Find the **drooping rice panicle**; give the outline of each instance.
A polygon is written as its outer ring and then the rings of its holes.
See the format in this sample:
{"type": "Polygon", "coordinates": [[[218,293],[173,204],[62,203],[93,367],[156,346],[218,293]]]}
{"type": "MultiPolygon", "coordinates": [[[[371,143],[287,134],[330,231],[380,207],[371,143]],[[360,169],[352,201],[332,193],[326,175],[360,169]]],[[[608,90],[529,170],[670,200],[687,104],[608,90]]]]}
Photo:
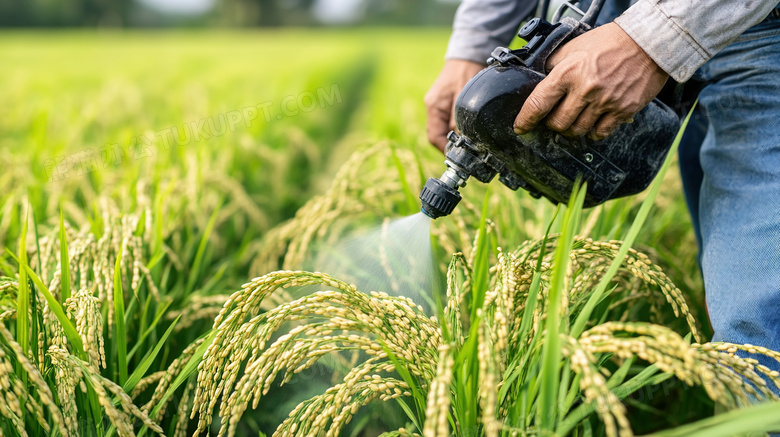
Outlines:
{"type": "Polygon", "coordinates": [[[204,323],[208,320],[212,320],[218,315],[228,298],[228,296],[223,295],[203,296],[193,295],[186,304],[186,309],[166,312],[165,319],[171,321],[179,317],[181,317],[175,328],[175,332],[185,330],[197,323],[204,323]]]}
{"type": "MultiPolygon", "coordinates": [[[[55,358],[51,360],[55,372],[56,380],[57,397],[64,417],[66,427],[71,435],[78,435],[79,429],[78,409],[76,397],[76,389],[81,381],[74,369],[64,361],[55,358]]],[[[56,348],[56,346],[51,347],[56,348]]]]}
{"type": "Polygon", "coordinates": [[[461,269],[460,267],[466,263],[462,253],[457,253],[452,256],[446,276],[446,300],[444,310],[445,323],[450,331],[450,336],[452,340],[459,344],[463,342],[463,322],[461,312],[461,306],[463,305],[464,291],[462,291],[458,283],[457,276],[457,272],[465,270],[465,266],[461,269]]]}
{"type": "Polygon", "coordinates": [[[611,392],[607,386],[605,379],[596,366],[596,360],[590,352],[574,339],[569,337],[564,337],[565,342],[563,352],[564,356],[568,356],[571,362],[571,367],[574,372],[581,375],[580,384],[580,389],[586,401],[595,403],[597,412],[605,426],[605,432],[607,436],[612,437],[620,436],[629,437],[633,435],[625,408],[618,397],[611,392]]]}
{"type": "Polygon", "coordinates": [[[134,436],[134,417],[138,419],[151,430],[164,436],[162,429],[134,404],[131,399],[120,386],[96,372],[93,364],[86,363],[68,353],[64,350],[53,345],[48,352],[53,362],[60,361],[59,367],[69,366],[74,372],[76,378],[81,382],[86,382],[94,391],[100,404],[111,423],[116,427],[119,436],[134,436]],[[120,409],[114,405],[114,400],[118,401],[120,409]]]}
{"type": "MultiPolygon", "coordinates": [[[[326,356],[347,351],[362,351],[369,359],[354,366],[341,383],[300,404],[278,428],[275,435],[336,435],[361,406],[373,399],[386,400],[409,393],[405,383],[394,380],[395,394],[383,393],[391,380],[379,374],[378,366],[387,365],[390,372],[387,351],[400,360],[411,375],[419,378],[428,400],[422,435],[449,435],[448,395],[453,353],[442,352],[460,346],[466,339],[460,325],[462,300],[470,282],[468,264],[464,275],[457,274],[462,256],[454,256],[448,270],[444,314],[453,346],[441,346],[441,329],[435,319],[424,316],[412,302],[380,293],[362,294],[352,286],[322,274],[282,271],[255,279],[230,297],[215,320],[216,337],[200,364],[192,417],[199,416],[198,433],[205,431],[211,423],[211,413],[219,401],[218,415],[223,418],[220,435],[234,436],[245,409],[258,407],[275,380],[285,383],[326,356]],[[316,292],[262,312],[263,300],[286,288],[315,284],[335,289],[316,292]],[[272,341],[272,335],[288,322],[296,323],[286,334],[272,341]],[[369,378],[368,385],[359,378],[369,378]]],[[[673,331],[646,323],[609,322],[589,328],[579,339],[565,337],[564,356],[570,357],[579,392],[601,418],[608,436],[633,435],[624,406],[606,385],[605,369],[597,364],[612,353],[620,360],[635,356],[655,364],[689,384],[703,386],[712,399],[728,406],[745,405],[749,395],[772,396],[761,376],[773,381],[772,375],[749,360],[701,353],[673,331]],[[695,374],[712,371],[714,382],[695,374]]],[[[507,254],[500,250],[481,311],[477,337],[480,418],[485,433],[492,435],[515,428],[502,423],[510,407],[497,403],[496,392],[505,382],[508,351],[526,347],[514,334],[520,326],[535,269],[540,268],[539,292],[527,343],[543,341],[545,333],[537,331],[546,315],[546,303],[555,237],[544,245],[539,241],[525,244],[517,251],[507,254]]],[[[618,306],[662,295],[694,331],[695,325],[678,290],[669,288],[668,279],[641,254],[629,251],[629,260],[615,280],[618,306]]],[[[620,248],[617,242],[600,243],[578,239],[571,254],[574,265],[565,284],[570,300],[563,314],[578,310],[578,299],[583,299],[605,271],[607,256],[620,248]]],[[[517,402],[511,392],[504,402],[517,402]]]]}
{"type": "Polygon", "coordinates": [[[180,400],[177,410],[178,419],[176,421],[176,426],[174,432],[173,437],[185,437],[187,434],[187,430],[189,422],[190,404],[192,392],[194,392],[196,381],[191,378],[188,382],[180,400]]]}
{"type": "MultiPolygon", "coordinates": [[[[19,344],[14,340],[12,335],[5,325],[0,323],[0,333],[4,344],[13,354],[15,360],[27,373],[29,387],[34,388],[34,392],[40,400],[41,404],[47,408],[49,415],[57,428],[63,435],[67,435],[68,426],[60,408],[55,402],[54,396],[38,369],[29,360],[19,344]]],[[[47,422],[43,417],[42,408],[31,394],[29,388],[24,386],[18,378],[9,376],[13,374],[13,368],[7,354],[0,347],[0,370],[4,373],[0,378],[0,385],[2,385],[6,403],[3,411],[13,413],[18,419],[21,415],[20,403],[24,403],[36,415],[44,430],[49,431],[47,422]]],[[[9,416],[5,416],[14,419],[9,416]]]]}
{"type": "MultiPolygon", "coordinates": [[[[699,342],[702,338],[692,314],[681,291],[671,281],[664,272],[650,260],[648,256],[632,248],[630,248],[623,265],[624,270],[653,288],[657,287],[673,310],[675,316],[684,318],[694,338],[699,342]]],[[[599,242],[586,238],[577,240],[576,246],[581,246],[574,251],[573,257],[577,262],[604,264],[609,262],[616,257],[622,243],[619,241],[599,242]]]]}
{"type": "Polygon", "coordinates": [[[148,388],[157,383],[168,373],[166,370],[160,370],[140,379],[133,389],[131,396],[132,398],[136,398],[148,388]]]}
{"type": "Polygon", "coordinates": [[[440,345],[439,350],[438,365],[436,371],[436,375],[431,382],[428,394],[426,408],[426,419],[423,431],[423,435],[427,437],[444,437],[450,435],[450,430],[448,420],[449,409],[451,404],[450,384],[453,377],[453,371],[454,361],[453,350],[447,345],[440,345]]]}
{"type": "MultiPolygon", "coordinates": [[[[2,388],[2,396],[0,396],[0,415],[10,421],[20,435],[27,436],[22,418],[22,410],[18,395],[24,395],[23,387],[17,378],[15,378],[13,366],[10,361],[6,359],[6,353],[0,348],[0,388],[2,388]]],[[[25,401],[27,396],[23,396],[25,401]]]]}
{"type": "Polygon", "coordinates": [[[399,428],[398,430],[386,432],[379,435],[379,437],[421,437],[421,435],[416,433],[410,432],[404,428],[399,428]]]}
{"type": "Polygon", "coordinates": [[[752,356],[741,358],[755,367],[754,370],[762,374],[764,378],[768,379],[780,390],[780,372],[771,369],[764,365],[759,363],[753,356],[760,355],[773,359],[780,362],[780,352],[774,351],[764,347],[747,344],[742,345],[724,342],[712,342],[701,345],[693,344],[692,347],[698,347],[701,351],[710,352],[716,350],[722,354],[736,355],[740,350],[747,353],[752,356]]]}
{"type": "MultiPolygon", "coordinates": [[[[181,316],[174,332],[188,338],[201,320],[215,318],[216,336],[199,367],[196,381],[183,381],[177,419],[164,418],[178,436],[188,427],[187,416],[198,417],[199,433],[211,432],[212,414],[221,415],[221,435],[240,433],[243,413],[275,400],[268,395],[272,385],[293,383],[300,374],[316,365],[338,363],[349,370],[333,375],[330,389],[299,404],[277,430],[277,435],[338,435],[361,408],[373,401],[411,400],[413,391],[436,404],[435,413],[414,412],[425,429],[399,429],[387,435],[447,435],[451,428],[460,432],[457,409],[460,401],[450,385],[458,383],[458,364],[448,364],[472,334],[477,340],[474,377],[480,402],[475,413],[481,434],[527,435],[537,433],[533,416],[521,428],[506,420],[533,372],[539,344],[547,340],[544,326],[556,238],[527,241],[515,251],[491,253],[479,324],[473,327],[468,308],[477,242],[473,230],[482,212],[465,198],[451,220],[434,222],[432,232],[443,251],[469,254],[454,257],[447,272],[447,295],[442,326],[410,301],[381,293],[363,294],[350,285],[324,275],[281,271],[257,279],[232,296],[208,296],[217,290],[209,280],[202,291],[185,297],[169,287],[174,277],[190,274],[191,229],[204,229],[209,218],[204,205],[224,204],[218,195],[203,203],[203,180],[229,193],[221,211],[215,214],[217,226],[241,210],[227,234],[241,234],[255,219],[260,227],[266,226],[267,214],[242,187],[242,180],[197,169],[197,159],[188,156],[189,170],[169,189],[198,204],[187,230],[180,233],[167,217],[154,217],[156,204],[167,202],[161,188],[143,178],[138,179],[137,214],[121,214],[118,206],[87,192],[96,206],[93,215],[70,205],[63,208],[71,219],[63,225],[70,249],[68,263],[74,293],[66,307],[89,355],[81,368],[60,324],[39,294],[35,295],[43,324],[37,339],[38,355],[28,359],[53,389],[68,433],[87,432],[74,422],[77,415],[75,387],[97,386],[96,392],[112,420],[123,421],[120,434],[134,431],[138,412],[148,415],[158,405],[160,414],[149,419],[153,426],[168,408],[161,401],[203,341],[188,346],[182,355],[167,355],[187,345],[174,339],[163,348],[164,364],[152,368],[134,387],[132,395],[143,407],[135,407],[118,386],[101,380],[116,370],[100,344],[115,339],[113,281],[117,255],[123,253],[119,273],[127,300],[148,318],[131,326],[146,328],[156,310],[176,299],[160,320],[168,321],[181,316]],[[304,284],[320,286],[322,290],[294,300],[285,290],[304,284]],[[530,301],[535,305],[529,332],[517,334],[530,301]],[[411,386],[398,375],[402,366],[420,386],[411,386]],[[539,294],[529,294],[538,266],[539,294]],[[154,254],[149,243],[159,229],[161,234],[154,254]],[[523,369],[510,380],[503,379],[513,372],[512,365],[523,369]]],[[[778,374],[747,355],[773,354],[750,345],[684,344],[683,335],[700,336],[685,298],[664,273],[643,254],[630,250],[601,307],[604,319],[625,324],[598,331],[600,315],[589,322],[582,339],[568,339],[563,352],[572,362],[567,402],[597,406],[591,422],[601,418],[608,435],[631,435],[619,400],[606,387],[604,374],[628,356],[665,364],[664,369],[704,387],[717,402],[734,407],[753,397],[770,398],[769,385],[778,385],[778,374]],[[657,322],[672,320],[671,313],[680,318],[675,335],[646,324],[629,324],[637,320],[657,322]]],[[[255,241],[241,247],[240,261],[263,273],[280,267],[296,268],[318,244],[335,242],[353,229],[352,219],[396,215],[400,183],[383,172],[363,172],[365,162],[387,159],[387,143],[362,151],[346,164],[331,189],[302,208],[294,219],[266,235],[265,248],[255,241]]],[[[576,316],[621,246],[619,241],[601,242],[578,238],[570,255],[573,268],[566,274],[562,321],[576,316]]],[[[63,280],[57,234],[42,235],[29,263],[59,299],[63,280]]],[[[500,215],[487,219],[491,245],[507,231],[499,219],[514,220],[498,203],[511,197],[491,194],[487,203],[500,215]]],[[[48,406],[29,383],[23,410],[43,424],[48,406]]],[[[13,301],[19,285],[14,278],[0,279],[0,306],[4,296],[13,301]]],[[[512,226],[539,236],[539,220],[520,220],[512,226]]],[[[414,154],[403,151],[398,155],[402,165],[417,166],[414,154]]],[[[207,246],[224,244],[232,237],[216,232],[207,246]]],[[[14,306],[0,309],[2,321],[16,316],[14,306]]],[[[536,409],[532,394],[525,409],[536,409]]],[[[576,434],[588,432],[583,421],[576,434]]],[[[155,332],[143,344],[154,344],[155,332]]],[[[597,226],[594,214],[587,226],[597,226]]],[[[3,359],[14,361],[12,352],[3,359]]]]}
{"type": "Polygon", "coordinates": [[[94,366],[96,372],[99,366],[106,367],[106,360],[104,348],[103,329],[103,321],[97,299],[89,289],[81,288],[68,299],[66,306],[69,314],[73,317],[76,322],[76,328],[78,333],[81,338],[84,349],[90,359],[90,364],[94,366]]]}
{"type": "MultiPolygon", "coordinates": [[[[332,351],[359,350],[371,357],[364,364],[369,366],[367,371],[384,366],[393,367],[388,358],[386,350],[402,361],[411,373],[419,377],[429,378],[433,375],[439,338],[437,324],[423,314],[422,309],[407,298],[391,297],[383,293],[362,294],[350,285],[330,278],[326,275],[297,272],[279,272],[257,279],[232,296],[224,307],[233,311],[218,316],[215,326],[217,333],[214,341],[209,347],[200,366],[193,415],[199,414],[199,431],[210,424],[210,414],[221,394],[220,416],[231,419],[223,422],[222,432],[234,433],[233,427],[249,404],[255,404],[266,394],[277,375],[284,369],[283,383],[290,380],[294,374],[306,369],[332,351]],[[264,297],[279,288],[312,284],[331,286],[336,290],[318,292],[255,316],[264,297]],[[286,322],[296,320],[307,321],[268,345],[272,334],[286,322]],[[247,359],[243,376],[239,377],[238,370],[247,359]],[[228,337],[232,341],[223,343],[228,337]]],[[[403,393],[404,383],[392,380],[393,386],[369,385],[360,402],[375,398],[391,399],[403,393]]],[[[343,424],[340,418],[331,424],[335,433],[343,424]]],[[[345,378],[345,390],[350,390],[349,373],[345,378]]]]}
{"type": "Polygon", "coordinates": [[[752,364],[727,353],[721,353],[712,347],[699,347],[691,345],[675,332],[662,326],[648,324],[607,322],[592,328],[584,333],[579,343],[592,353],[613,353],[622,359],[634,355],[655,364],[663,370],[674,375],[686,384],[702,386],[713,400],[729,407],[748,405],[750,401],[750,395],[773,400],[778,398],[767,386],[766,381],[756,373],[752,364]],[[622,332],[634,335],[628,337],[616,335],[622,332]],[[759,387],[757,391],[752,387],[759,387]]]}

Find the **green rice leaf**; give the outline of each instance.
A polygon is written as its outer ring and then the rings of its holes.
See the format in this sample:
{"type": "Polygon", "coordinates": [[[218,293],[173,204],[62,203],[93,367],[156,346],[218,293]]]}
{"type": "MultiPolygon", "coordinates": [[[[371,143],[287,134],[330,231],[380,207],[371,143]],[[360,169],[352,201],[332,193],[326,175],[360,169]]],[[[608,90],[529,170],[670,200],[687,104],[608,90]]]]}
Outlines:
{"type": "Polygon", "coordinates": [[[645,437],[729,437],[737,435],[746,435],[750,433],[780,432],[780,401],[755,405],[747,408],[742,408],[672,429],[650,434],[645,437]]]}
{"type": "Polygon", "coordinates": [[[407,209],[406,214],[412,214],[418,211],[420,207],[417,196],[413,193],[410,187],[406,176],[406,172],[402,163],[397,154],[395,145],[391,142],[389,146],[394,163],[399,176],[399,181],[401,184],[405,197],[407,205],[407,209]]]}
{"type": "Polygon", "coordinates": [[[489,199],[489,190],[486,190],[485,197],[482,207],[480,223],[478,234],[476,251],[472,268],[472,283],[471,292],[472,296],[471,313],[472,324],[477,318],[477,310],[482,308],[489,281],[489,247],[487,235],[487,219],[489,199]]]}
{"type": "MultiPolygon", "coordinates": [[[[30,298],[30,292],[27,274],[28,266],[26,242],[28,229],[29,204],[25,212],[25,217],[20,238],[19,251],[19,275],[16,314],[16,340],[26,354],[28,350],[29,346],[29,322],[28,317],[30,298]]],[[[26,385],[28,376],[21,364],[17,362],[16,369],[16,373],[19,379],[26,385]]]]}
{"type": "Polygon", "coordinates": [[[29,266],[25,266],[27,274],[44,296],[52,312],[60,323],[64,331],[69,343],[82,360],[87,360],[87,357],[83,349],[83,345],[80,337],[76,329],[70,320],[66,315],[61,305],[54,297],[35,273],[29,266]]]}
{"type": "Polygon", "coordinates": [[[417,380],[392,352],[386,345],[383,345],[383,351],[388,354],[388,359],[392,362],[396,371],[407,384],[410,388],[417,412],[415,416],[410,409],[407,413],[419,431],[423,430],[421,423],[424,423],[425,417],[425,410],[427,402],[426,394],[421,389],[417,380]]]}
{"type": "Polygon", "coordinates": [[[162,336],[152,351],[147,355],[144,358],[128,379],[122,386],[126,393],[131,393],[136,385],[146,373],[170,335],[173,331],[173,329],[181,318],[180,314],[171,324],[162,336]]]}
{"type": "MultiPolygon", "coordinates": [[[[541,268],[544,257],[544,250],[540,250],[536,268],[533,275],[528,297],[521,321],[520,334],[520,338],[526,338],[531,329],[531,325],[533,322],[533,314],[536,308],[540,286],[542,273],[541,268]]],[[[541,248],[546,247],[550,232],[560,210],[560,204],[556,209],[552,218],[547,228],[543,238],[541,248]]]]}
{"type": "Polygon", "coordinates": [[[198,247],[188,279],[185,294],[188,295],[193,291],[194,287],[200,276],[200,271],[203,260],[210,235],[213,230],[219,211],[221,210],[221,206],[217,206],[210,216],[198,247]]]}
{"type": "Polygon", "coordinates": [[[561,326],[565,322],[561,315],[562,307],[562,301],[572,245],[587,190],[587,185],[576,183],[562,224],[562,232],[558,240],[555,255],[555,260],[548,297],[548,307],[545,328],[547,333],[542,349],[542,358],[539,376],[540,380],[540,386],[537,416],[540,429],[552,431],[557,422],[558,406],[557,392],[560,384],[561,354],[560,336],[561,326]]]}
{"type": "Polygon", "coordinates": [[[140,348],[144,344],[144,340],[153,332],[160,320],[167,310],[171,303],[170,301],[169,301],[162,304],[158,309],[154,319],[150,325],[150,326],[145,329],[135,343],[128,355],[128,360],[130,360],[140,348]]]}
{"type": "MultiPolygon", "coordinates": [[[[659,370],[657,366],[653,364],[644,369],[630,380],[611,390],[619,399],[624,399],[641,388],[659,383],[673,376],[665,373],[658,375],[659,370]]],[[[556,435],[567,435],[589,415],[596,411],[596,405],[593,403],[584,403],[563,418],[556,428],[556,435]]],[[[633,361],[628,359],[626,362],[633,361]]]]}
{"type": "Polygon", "coordinates": [[[113,301],[114,301],[115,333],[116,335],[115,342],[117,349],[117,355],[119,375],[119,384],[124,385],[128,378],[127,355],[127,341],[125,329],[125,322],[124,299],[120,266],[122,255],[121,246],[116,260],[114,274],[113,301]]]}
{"type": "Polygon", "coordinates": [[[71,295],[71,289],[69,265],[69,258],[66,234],[64,223],[63,213],[60,209],[60,231],[59,235],[60,239],[60,246],[61,288],[61,303],[64,304],[71,295]]]}
{"type": "MultiPolygon", "coordinates": [[[[205,334],[206,339],[198,348],[181,371],[177,377],[172,383],[157,405],[153,409],[148,417],[156,417],[161,408],[174,393],[178,387],[186,381],[197,369],[207,349],[211,344],[217,333],[214,329],[205,334]]],[[[144,426],[138,434],[138,437],[143,437],[148,427],[144,426]]],[[[171,326],[176,325],[174,322],[171,326]]]]}

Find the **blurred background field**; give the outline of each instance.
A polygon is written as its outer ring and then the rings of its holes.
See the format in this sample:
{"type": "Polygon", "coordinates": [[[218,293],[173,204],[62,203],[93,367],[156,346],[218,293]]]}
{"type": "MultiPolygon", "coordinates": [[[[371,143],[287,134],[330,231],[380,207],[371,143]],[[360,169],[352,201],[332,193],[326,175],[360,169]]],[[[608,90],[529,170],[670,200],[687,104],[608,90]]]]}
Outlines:
{"type": "MultiPolygon", "coordinates": [[[[60,206],[70,218],[82,223],[95,215],[98,198],[110,199],[122,213],[137,209],[139,196],[150,199],[161,197],[165,211],[178,219],[164,223],[167,232],[183,225],[193,235],[204,228],[210,215],[223,202],[215,234],[222,250],[254,245],[270,228],[289,218],[312,196],[323,193],[352,152],[383,142],[389,147],[412,151],[423,160],[427,177],[441,173],[441,157],[426,141],[422,97],[440,69],[448,35],[447,28],[364,28],[356,29],[292,29],[233,31],[5,31],[0,39],[0,55],[8,67],[0,71],[0,131],[0,142],[7,164],[1,182],[3,197],[0,237],[7,246],[18,238],[22,200],[28,198],[39,223],[58,221],[60,206]],[[220,228],[237,225],[235,234],[220,228]],[[232,124],[230,114],[241,116],[232,124]],[[310,106],[311,97],[322,102],[310,106]]],[[[644,234],[647,245],[669,259],[671,267],[695,268],[695,252],[677,176],[671,173],[650,231],[644,234]]],[[[500,210],[507,246],[541,235],[552,206],[496,185],[493,191],[543,212],[541,217],[513,217],[514,211],[500,210]]],[[[395,166],[386,163],[384,184],[396,184],[395,166]]],[[[622,228],[617,221],[609,228],[596,230],[603,235],[618,236],[622,228]]],[[[690,270],[680,275],[694,290],[699,284],[690,270]]],[[[391,207],[396,214],[412,213],[407,202],[391,207]]],[[[481,193],[465,190],[466,196],[479,205],[481,193]]]]}
{"type": "MultiPolygon", "coordinates": [[[[348,229],[379,224],[385,219],[417,213],[416,194],[425,178],[441,174],[443,157],[426,142],[423,96],[442,66],[454,3],[397,1],[390,7],[367,1],[358,21],[315,16],[316,3],[218,1],[207,14],[164,14],[144,3],[116,2],[116,10],[103,10],[89,2],[30,2],[7,14],[17,4],[0,1],[1,24],[27,28],[0,30],[0,146],[3,159],[0,178],[0,277],[18,278],[18,265],[7,252],[19,253],[26,208],[29,204],[27,248],[36,247],[36,235],[57,242],[61,210],[70,247],[86,247],[125,219],[143,248],[136,254],[158,289],[133,281],[130,267],[122,272],[127,300],[127,343],[141,351],[128,360],[131,371],[144,361],[143,351],[152,349],[179,315],[181,319],[144,377],[165,369],[185,348],[209,330],[226,296],[252,278],[280,268],[299,269],[307,244],[336,238],[348,229]],[[83,26],[83,29],[35,29],[31,26],[83,26]],[[276,10],[275,21],[266,23],[268,10],[276,10]],[[348,27],[327,27],[329,18],[348,27]]],[[[683,292],[706,337],[709,333],[695,246],[676,171],[672,169],[636,246],[649,254],[683,292]]],[[[555,206],[494,183],[489,192],[487,215],[493,224],[493,245],[513,249],[526,240],[542,238],[555,206]]],[[[470,252],[486,188],[474,182],[463,191],[466,201],[450,221],[437,220],[433,227],[437,261],[444,271],[453,251],[470,252]]],[[[642,197],[615,201],[586,214],[586,235],[598,239],[619,239],[631,223],[642,197]]],[[[247,419],[246,430],[270,432],[296,403],[280,394],[276,410],[269,408],[247,419]]],[[[706,415],[713,405],[700,393],[677,389],[671,394],[679,400],[692,395],[700,406],[665,418],[667,427],[706,415]]],[[[379,430],[404,414],[376,409],[367,413],[354,429],[379,430]]],[[[636,401],[639,417],[659,417],[652,401],[636,401]]],[[[36,249],[29,262],[42,276],[40,255],[57,245],[36,249]]],[[[42,281],[49,285],[60,259],[52,254],[48,274],[42,281]]],[[[175,429],[174,405],[163,425],[175,429]]],[[[112,324],[106,307],[102,308],[106,333],[112,324]]],[[[102,374],[115,379],[118,370],[110,365],[102,374]]],[[[668,314],[668,324],[680,327],[683,322],[668,314]]],[[[4,309],[15,307],[13,300],[0,300],[4,309]]],[[[658,424],[638,424],[652,431],[658,424]]],[[[119,251],[110,251],[113,264],[119,251]]],[[[138,399],[149,400],[150,390],[138,399]]]]}
{"type": "MultiPolygon", "coordinates": [[[[383,142],[390,147],[413,151],[423,160],[426,177],[440,173],[442,157],[426,142],[422,97],[440,69],[448,35],[447,28],[362,28],[354,29],[288,29],[237,31],[42,31],[5,31],[0,39],[0,55],[8,67],[0,70],[0,131],[6,166],[1,182],[3,200],[0,236],[7,246],[19,235],[21,203],[27,197],[40,223],[57,219],[60,206],[70,218],[82,222],[94,214],[98,197],[108,198],[124,213],[138,207],[138,195],[152,199],[163,197],[163,207],[177,218],[164,226],[202,229],[218,203],[226,202],[216,223],[239,225],[241,232],[216,232],[223,249],[252,245],[273,226],[289,218],[312,196],[323,193],[352,152],[383,142]],[[242,118],[226,127],[231,112],[242,118]],[[309,105],[312,96],[322,104],[309,105]],[[254,113],[245,108],[260,105],[254,113]]],[[[695,245],[691,237],[678,178],[672,171],[649,232],[643,234],[648,245],[670,259],[670,266],[695,269],[695,245]]],[[[493,191],[544,212],[542,217],[513,217],[513,211],[501,211],[507,246],[541,235],[552,206],[496,185],[493,191]]],[[[384,184],[396,184],[395,166],[386,163],[384,184]]],[[[611,227],[597,230],[604,235],[620,235],[619,221],[611,227]]],[[[412,213],[407,202],[392,207],[396,214],[412,213]]],[[[690,270],[682,275],[691,287],[699,286],[690,270]]],[[[478,205],[481,194],[468,189],[464,193],[478,205]]]]}

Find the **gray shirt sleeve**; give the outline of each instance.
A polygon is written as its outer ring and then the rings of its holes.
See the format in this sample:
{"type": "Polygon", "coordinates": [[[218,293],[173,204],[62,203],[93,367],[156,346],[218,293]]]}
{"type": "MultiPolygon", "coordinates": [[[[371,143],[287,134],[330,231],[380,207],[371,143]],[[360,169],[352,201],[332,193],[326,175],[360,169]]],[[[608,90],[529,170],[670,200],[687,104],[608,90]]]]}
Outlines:
{"type": "Polygon", "coordinates": [[[535,9],[537,1],[533,0],[463,0],[456,13],[452,32],[446,54],[445,59],[461,59],[484,63],[494,49],[498,46],[507,46],[518,31],[521,22],[535,9]]]}
{"type": "MultiPolygon", "coordinates": [[[[694,72],[718,52],[726,47],[747,29],[760,22],[778,5],[778,0],[756,0],[752,2],[736,0],[639,0],[614,21],[665,71],[677,81],[684,82],[692,76],[694,72]]],[[[508,45],[517,31],[522,20],[536,8],[536,0],[463,0],[456,15],[445,59],[461,59],[484,63],[495,47],[508,45]]]]}
{"type": "Polygon", "coordinates": [[[747,29],[760,22],[778,5],[778,0],[699,0],[693,1],[671,0],[640,0],[614,20],[659,66],[677,81],[682,82],[690,78],[694,72],[718,52],[726,47],[747,29]]]}

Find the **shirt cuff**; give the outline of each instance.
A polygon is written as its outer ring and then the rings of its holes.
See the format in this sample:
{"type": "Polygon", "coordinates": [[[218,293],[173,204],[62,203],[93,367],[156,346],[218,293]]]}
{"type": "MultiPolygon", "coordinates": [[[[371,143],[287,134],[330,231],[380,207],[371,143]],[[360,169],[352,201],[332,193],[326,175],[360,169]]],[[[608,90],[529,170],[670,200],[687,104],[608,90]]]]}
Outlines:
{"type": "Polygon", "coordinates": [[[658,65],[662,69],[678,82],[685,82],[703,65],[712,57],[701,45],[670,16],[666,13],[658,2],[647,0],[640,0],[614,20],[658,65]]]}

